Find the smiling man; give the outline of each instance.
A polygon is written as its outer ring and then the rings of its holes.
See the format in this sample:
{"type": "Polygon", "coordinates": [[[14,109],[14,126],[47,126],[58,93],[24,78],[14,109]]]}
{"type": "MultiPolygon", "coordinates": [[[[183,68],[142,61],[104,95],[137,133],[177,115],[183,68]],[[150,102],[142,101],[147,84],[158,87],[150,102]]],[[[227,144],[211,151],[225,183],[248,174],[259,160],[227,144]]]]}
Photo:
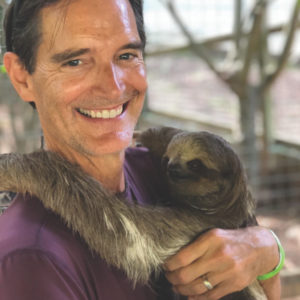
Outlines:
{"type": "MultiPolygon", "coordinates": [[[[77,164],[105,187],[115,193],[124,193],[128,199],[141,204],[152,203],[159,199],[162,188],[159,181],[159,175],[146,149],[126,149],[131,143],[133,131],[141,111],[147,86],[143,56],[145,43],[141,0],[13,0],[8,11],[5,24],[7,49],[4,62],[11,81],[21,98],[36,107],[43,131],[47,149],[59,154],[68,160],[77,164]]],[[[99,257],[89,250],[88,243],[69,230],[64,222],[56,215],[45,208],[39,200],[32,196],[18,194],[10,208],[0,217],[0,298],[7,300],[57,299],[61,300],[74,299],[111,300],[130,299],[134,300],[175,299],[175,294],[158,288],[159,293],[149,286],[138,285],[134,288],[121,271],[109,266],[99,257]]],[[[277,244],[268,230],[258,227],[253,227],[236,231],[212,230],[181,251],[166,264],[167,277],[178,293],[192,297],[218,299],[228,293],[236,291],[246,286],[258,276],[272,270],[278,262],[277,244]]],[[[270,299],[279,299],[278,276],[266,281],[265,287],[270,299]]],[[[88,220],[80,220],[84,227],[88,227],[88,220]]],[[[102,239],[100,234],[94,239],[102,239]]]]}
{"type": "Polygon", "coordinates": [[[30,102],[34,102],[38,112],[47,147],[78,163],[86,170],[113,190],[124,190],[124,183],[121,166],[124,159],[124,150],[130,143],[133,131],[142,107],[147,86],[143,58],[143,44],[140,39],[132,9],[127,1],[72,1],[68,4],[64,1],[43,9],[40,14],[42,37],[37,53],[35,69],[32,74],[23,73],[22,67],[18,62],[18,56],[12,53],[8,54],[5,59],[9,74],[16,74],[11,77],[13,83],[23,100],[30,102]]]}

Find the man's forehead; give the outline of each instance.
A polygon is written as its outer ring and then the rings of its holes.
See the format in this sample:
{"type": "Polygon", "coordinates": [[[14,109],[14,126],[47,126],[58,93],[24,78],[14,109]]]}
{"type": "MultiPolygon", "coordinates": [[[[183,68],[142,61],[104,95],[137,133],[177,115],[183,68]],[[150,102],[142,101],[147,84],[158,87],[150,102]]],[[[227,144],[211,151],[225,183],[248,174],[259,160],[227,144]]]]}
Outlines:
{"type": "Polygon", "coordinates": [[[102,41],[106,43],[114,36],[118,36],[121,38],[123,34],[130,36],[132,41],[139,40],[139,35],[136,26],[135,18],[130,3],[126,0],[76,0],[72,1],[64,1],[52,6],[46,7],[42,12],[42,33],[46,44],[51,48],[56,44],[65,43],[73,39],[81,36],[86,37],[104,38],[102,41]]]}
{"type": "Polygon", "coordinates": [[[135,24],[135,18],[130,3],[126,0],[69,0],[67,1],[61,1],[53,5],[43,8],[41,12],[43,21],[47,27],[57,27],[58,24],[63,25],[67,24],[80,23],[92,26],[100,26],[105,29],[110,26],[112,22],[121,23],[125,26],[130,27],[134,21],[135,24]]]}

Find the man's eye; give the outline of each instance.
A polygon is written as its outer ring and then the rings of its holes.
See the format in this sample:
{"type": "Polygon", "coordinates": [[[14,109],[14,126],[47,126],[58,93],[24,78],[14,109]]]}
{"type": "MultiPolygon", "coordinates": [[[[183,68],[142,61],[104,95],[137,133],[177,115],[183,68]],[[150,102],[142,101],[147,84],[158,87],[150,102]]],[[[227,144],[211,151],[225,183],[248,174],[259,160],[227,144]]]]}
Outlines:
{"type": "Polygon", "coordinates": [[[68,66],[73,67],[80,66],[78,65],[82,64],[82,61],[78,59],[74,59],[76,60],[72,60],[65,63],[64,66],[68,66]]]}
{"type": "Polygon", "coordinates": [[[122,60],[129,60],[135,57],[136,57],[136,55],[129,53],[125,53],[121,55],[118,57],[122,60]]]}

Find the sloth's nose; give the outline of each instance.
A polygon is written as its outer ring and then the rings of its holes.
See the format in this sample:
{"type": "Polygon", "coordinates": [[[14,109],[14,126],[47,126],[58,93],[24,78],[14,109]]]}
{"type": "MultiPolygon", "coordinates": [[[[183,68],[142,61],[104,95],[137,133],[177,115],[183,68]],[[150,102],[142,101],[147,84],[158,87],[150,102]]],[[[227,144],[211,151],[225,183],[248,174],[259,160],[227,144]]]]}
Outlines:
{"type": "Polygon", "coordinates": [[[177,180],[185,178],[184,173],[180,164],[178,163],[169,163],[167,167],[168,176],[173,180],[177,180]]]}

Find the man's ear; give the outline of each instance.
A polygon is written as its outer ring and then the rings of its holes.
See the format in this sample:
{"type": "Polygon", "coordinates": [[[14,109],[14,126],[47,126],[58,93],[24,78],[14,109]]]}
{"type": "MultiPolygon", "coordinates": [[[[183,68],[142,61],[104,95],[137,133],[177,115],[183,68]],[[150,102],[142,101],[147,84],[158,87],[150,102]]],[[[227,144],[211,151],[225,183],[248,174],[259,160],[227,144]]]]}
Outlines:
{"type": "Polygon", "coordinates": [[[32,78],[31,76],[25,68],[25,67],[16,54],[12,52],[7,52],[4,54],[3,61],[6,69],[10,79],[15,89],[19,95],[25,102],[29,102],[34,101],[34,96],[32,86],[32,78]]]}

